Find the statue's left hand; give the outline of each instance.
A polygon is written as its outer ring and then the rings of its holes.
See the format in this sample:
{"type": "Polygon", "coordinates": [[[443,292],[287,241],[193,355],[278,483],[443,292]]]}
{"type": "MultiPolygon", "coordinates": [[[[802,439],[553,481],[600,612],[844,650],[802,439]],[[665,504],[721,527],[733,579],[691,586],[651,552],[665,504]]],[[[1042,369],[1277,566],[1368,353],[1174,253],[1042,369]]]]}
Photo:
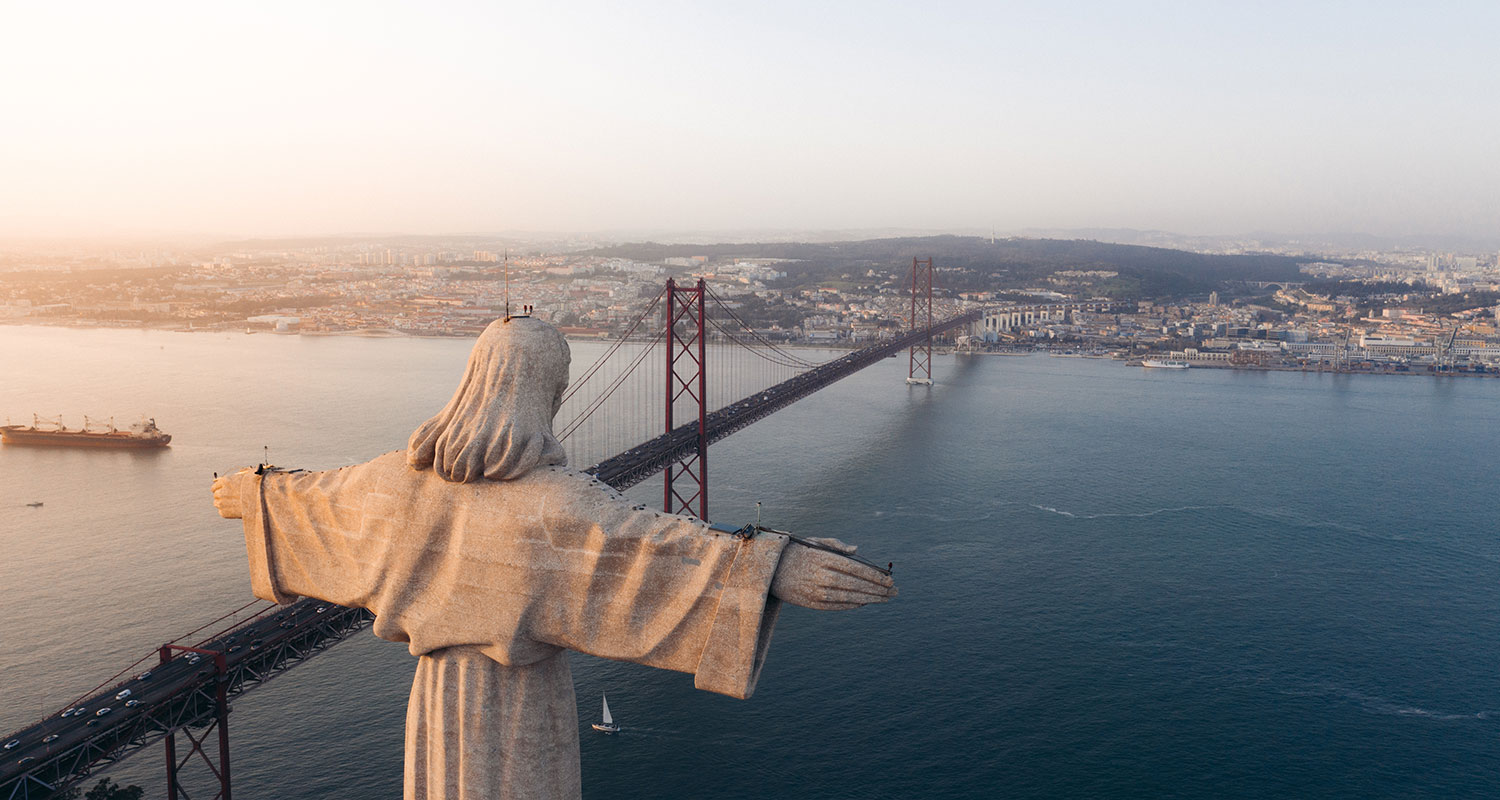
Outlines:
{"type": "Polygon", "coordinates": [[[215,478],[212,485],[214,505],[222,517],[228,519],[237,519],[242,518],[241,494],[242,475],[251,471],[248,467],[234,474],[215,478]]]}
{"type": "MultiPolygon", "coordinates": [[[[841,610],[854,608],[871,603],[887,602],[897,594],[892,578],[879,570],[839,554],[804,546],[791,541],[783,552],[772,582],[771,592],[775,597],[792,604],[819,610],[841,610]]],[[[818,539],[822,543],[851,554],[856,548],[834,539],[818,539]]]]}

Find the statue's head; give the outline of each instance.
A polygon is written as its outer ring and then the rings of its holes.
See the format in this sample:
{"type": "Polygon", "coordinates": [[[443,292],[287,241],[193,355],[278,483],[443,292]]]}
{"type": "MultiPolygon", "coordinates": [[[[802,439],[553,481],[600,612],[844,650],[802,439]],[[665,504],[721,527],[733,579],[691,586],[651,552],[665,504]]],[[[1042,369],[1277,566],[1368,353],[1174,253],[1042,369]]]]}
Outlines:
{"type": "Polygon", "coordinates": [[[556,328],[540,320],[518,317],[492,322],[480,336],[472,351],[460,386],[443,410],[415,430],[408,443],[407,462],[415,469],[431,468],[448,481],[508,480],[521,477],[538,466],[565,464],[567,458],[551,427],[568,381],[570,353],[566,340],[556,328]]]}

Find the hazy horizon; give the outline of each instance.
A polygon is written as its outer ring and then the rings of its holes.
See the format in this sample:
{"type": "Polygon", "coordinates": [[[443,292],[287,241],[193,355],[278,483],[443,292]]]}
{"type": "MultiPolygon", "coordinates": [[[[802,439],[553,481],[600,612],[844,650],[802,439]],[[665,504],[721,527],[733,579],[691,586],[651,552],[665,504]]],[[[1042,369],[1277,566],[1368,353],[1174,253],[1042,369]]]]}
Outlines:
{"type": "Polygon", "coordinates": [[[1493,238],[1500,234],[1500,161],[1494,158],[1500,75],[1491,65],[1500,6],[1481,3],[1272,4],[1237,10],[1191,4],[1028,3],[980,3],[723,6],[579,4],[508,8],[458,2],[435,8],[376,3],[264,4],[242,9],[180,4],[11,7],[7,12],[0,67],[14,77],[0,91],[8,122],[0,128],[0,239],[126,237],[220,239],[341,235],[458,235],[458,231],[531,231],[538,236],[751,231],[961,233],[1123,228],[1198,236],[1251,232],[1493,238]]]}

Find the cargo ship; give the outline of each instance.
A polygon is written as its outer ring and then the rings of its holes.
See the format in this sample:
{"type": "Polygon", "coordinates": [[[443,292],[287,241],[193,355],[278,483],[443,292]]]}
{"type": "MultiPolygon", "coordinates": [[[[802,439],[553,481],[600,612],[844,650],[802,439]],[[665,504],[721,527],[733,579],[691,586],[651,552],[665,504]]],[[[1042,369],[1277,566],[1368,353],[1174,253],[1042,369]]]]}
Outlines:
{"type": "Polygon", "coordinates": [[[123,431],[116,428],[112,419],[106,423],[94,423],[85,416],[83,428],[67,429],[59,416],[56,420],[43,420],[34,415],[32,426],[10,425],[0,426],[0,441],[7,445],[116,448],[159,448],[168,446],[172,437],[158,428],[154,420],[144,418],[123,431]]]}

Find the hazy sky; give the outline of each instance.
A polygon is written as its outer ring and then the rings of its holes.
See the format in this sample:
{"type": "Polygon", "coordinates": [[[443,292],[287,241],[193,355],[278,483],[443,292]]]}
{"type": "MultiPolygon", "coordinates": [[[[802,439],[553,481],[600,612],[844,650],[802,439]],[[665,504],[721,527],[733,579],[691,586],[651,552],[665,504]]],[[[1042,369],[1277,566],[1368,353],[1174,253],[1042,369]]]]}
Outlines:
{"type": "Polygon", "coordinates": [[[0,17],[0,236],[176,231],[263,234],[551,230],[912,228],[929,229],[1122,226],[1209,234],[1247,231],[1500,234],[1500,2],[989,2],[481,3],[281,2],[3,3],[0,17]]]}

